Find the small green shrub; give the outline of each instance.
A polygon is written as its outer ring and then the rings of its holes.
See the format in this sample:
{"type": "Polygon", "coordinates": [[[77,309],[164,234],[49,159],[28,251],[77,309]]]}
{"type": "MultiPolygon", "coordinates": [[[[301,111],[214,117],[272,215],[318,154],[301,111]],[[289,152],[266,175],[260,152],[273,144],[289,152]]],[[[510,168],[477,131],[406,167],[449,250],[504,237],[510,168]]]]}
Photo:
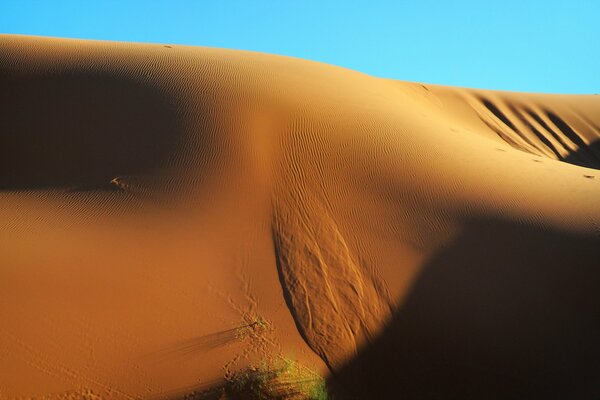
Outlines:
{"type": "Polygon", "coordinates": [[[320,375],[290,359],[282,359],[276,362],[264,363],[258,367],[251,367],[235,374],[229,378],[225,390],[228,399],[239,400],[243,399],[248,400],[326,400],[328,396],[325,381],[320,375]]]}

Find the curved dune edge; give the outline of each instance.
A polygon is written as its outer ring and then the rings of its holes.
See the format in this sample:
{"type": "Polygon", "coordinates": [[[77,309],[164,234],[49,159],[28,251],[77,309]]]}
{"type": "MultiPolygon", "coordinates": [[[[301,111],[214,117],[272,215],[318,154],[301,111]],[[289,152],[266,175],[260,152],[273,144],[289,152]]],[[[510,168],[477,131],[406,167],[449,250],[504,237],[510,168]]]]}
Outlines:
{"type": "Polygon", "coordinates": [[[0,191],[0,321],[0,371],[0,398],[176,398],[263,361],[291,357],[323,374],[331,373],[331,384],[342,398],[345,394],[380,396],[401,395],[479,398],[492,388],[499,397],[523,394],[530,398],[546,393],[595,393],[593,356],[600,351],[594,339],[600,331],[595,291],[600,275],[596,272],[600,226],[600,97],[591,96],[527,94],[446,87],[380,79],[334,66],[266,54],[194,47],[84,41],[4,35],[0,37],[0,191]],[[455,383],[474,376],[470,387],[455,383]],[[525,379],[536,373],[553,378],[525,379]]]}
{"type": "Polygon", "coordinates": [[[362,343],[371,337],[372,333],[389,318],[393,302],[383,281],[356,260],[327,210],[305,195],[300,202],[288,202],[286,206],[277,205],[274,215],[273,235],[279,271],[285,297],[302,335],[313,350],[332,368],[340,365],[355,354],[362,343]]]}

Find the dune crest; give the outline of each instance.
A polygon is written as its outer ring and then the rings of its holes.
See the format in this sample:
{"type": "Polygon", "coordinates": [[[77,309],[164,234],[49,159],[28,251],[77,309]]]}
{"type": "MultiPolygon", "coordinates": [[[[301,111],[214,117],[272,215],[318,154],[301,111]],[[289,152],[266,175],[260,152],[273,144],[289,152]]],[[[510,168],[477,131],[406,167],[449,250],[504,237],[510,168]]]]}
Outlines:
{"type": "Polygon", "coordinates": [[[223,393],[223,380],[289,358],[326,378],[339,398],[536,398],[560,395],[564,398],[599,398],[600,310],[598,256],[600,240],[600,97],[501,92],[386,80],[322,63],[252,52],[171,45],[120,43],[2,35],[0,41],[0,337],[0,398],[183,399],[189,393],[223,393]]]}

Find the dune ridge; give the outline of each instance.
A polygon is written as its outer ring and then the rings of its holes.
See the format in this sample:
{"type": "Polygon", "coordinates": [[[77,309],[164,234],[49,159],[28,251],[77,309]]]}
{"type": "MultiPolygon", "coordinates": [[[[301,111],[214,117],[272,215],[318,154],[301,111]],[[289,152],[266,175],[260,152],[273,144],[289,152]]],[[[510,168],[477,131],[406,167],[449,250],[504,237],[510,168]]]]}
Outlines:
{"type": "Polygon", "coordinates": [[[594,376],[600,354],[597,285],[600,236],[600,96],[500,92],[388,80],[317,62],[252,52],[171,45],[123,43],[2,35],[0,39],[0,315],[0,398],[96,398],[109,399],[180,398],[262,362],[291,357],[327,377],[337,397],[498,398],[577,394],[578,399],[600,395],[594,376]]]}

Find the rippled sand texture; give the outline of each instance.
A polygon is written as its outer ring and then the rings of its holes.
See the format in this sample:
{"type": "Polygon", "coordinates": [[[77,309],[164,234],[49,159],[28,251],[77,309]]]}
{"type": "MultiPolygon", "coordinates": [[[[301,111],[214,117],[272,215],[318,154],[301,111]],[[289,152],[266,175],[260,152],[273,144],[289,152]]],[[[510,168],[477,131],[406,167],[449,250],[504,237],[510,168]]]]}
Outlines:
{"type": "Polygon", "coordinates": [[[600,97],[493,92],[387,80],[316,62],[251,52],[170,45],[117,43],[0,35],[0,398],[178,399],[188,393],[213,387],[247,366],[290,357],[327,377],[337,398],[503,398],[598,398],[600,394],[600,295],[600,97]]]}

